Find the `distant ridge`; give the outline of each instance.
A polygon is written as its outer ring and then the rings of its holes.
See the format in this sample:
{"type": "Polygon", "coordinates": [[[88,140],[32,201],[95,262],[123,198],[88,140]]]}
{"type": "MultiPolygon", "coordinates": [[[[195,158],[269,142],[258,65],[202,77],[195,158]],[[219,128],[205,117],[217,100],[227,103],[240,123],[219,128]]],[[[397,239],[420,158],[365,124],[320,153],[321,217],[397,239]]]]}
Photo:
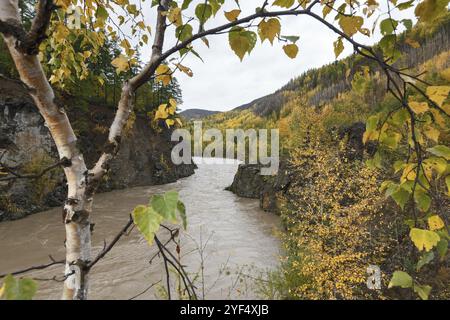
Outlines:
{"type": "Polygon", "coordinates": [[[219,113],[219,111],[215,111],[199,109],[188,109],[186,110],[181,112],[180,115],[185,118],[185,119],[190,120],[200,119],[208,116],[211,115],[219,113]]]}

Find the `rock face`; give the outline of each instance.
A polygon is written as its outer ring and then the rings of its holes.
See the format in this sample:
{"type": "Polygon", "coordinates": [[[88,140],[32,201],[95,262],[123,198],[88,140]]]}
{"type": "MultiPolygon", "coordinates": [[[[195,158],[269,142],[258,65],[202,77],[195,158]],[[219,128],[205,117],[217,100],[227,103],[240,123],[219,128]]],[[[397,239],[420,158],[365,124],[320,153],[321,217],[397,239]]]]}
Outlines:
{"type": "MultiPolygon", "coordinates": [[[[234,178],[232,185],[226,189],[239,196],[251,198],[260,199],[260,206],[263,210],[279,214],[281,209],[279,201],[280,196],[285,195],[287,199],[291,199],[293,195],[289,193],[289,186],[293,178],[292,171],[289,166],[289,161],[286,159],[281,159],[279,169],[277,175],[269,177],[260,175],[260,165],[251,165],[243,164],[239,165],[238,170],[234,178]]],[[[345,139],[345,148],[341,156],[351,161],[356,160],[362,160],[365,151],[371,155],[376,151],[376,145],[369,143],[364,145],[362,140],[365,129],[365,124],[361,122],[357,122],[350,125],[339,130],[339,135],[340,139],[345,139]]]]}
{"type": "MultiPolygon", "coordinates": [[[[50,134],[28,93],[20,83],[0,78],[0,162],[17,172],[29,174],[38,173],[43,169],[57,162],[58,154],[50,134]]],[[[104,191],[135,186],[170,183],[194,173],[195,165],[174,165],[171,161],[170,155],[172,143],[170,139],[171,132],[153,127],[148,118],[137,116],[122,138],[121,149],[112,163],[110,172],[105,178],[99,191],[104,191]]],[[[0,221],[20,218],[32,213],[44,210],[50,207],[61,205],[66,196],[66,185],[63,172],[57,167],[38,179],[19,179],[0,182],[0,221]]],[[[83,111],[70,109],[74,102],[62,100],[67,106],[68,114],[79,137],[80,147],[84,154],[87,165],[91,167],[98,157],[107,137],[107,130],[115,111],[107,107],[90,106],[83,111]]],[[[0,170],[0,179],[5,176],[0,170]]]]}
{"type": "Polygon", "coordinates": [[[260,206],[263,210],[272,212],[279,213],[279,206],[277,197],[281,192],[286,192],[289,186],[291,179],[286,161],[281,161],[277,176],[268,176],[260,175],[261,166],[257,165],[243,164],[239,165],[238,170],[234,178],[232,185],[226,188],[227,190],[231,191],[237,195],[243,197],[260,199],[260,206]]]}
{"type": "Polygon", "coordinates": [[[240,164],[237,172],[234,178],[232,185],[226,188],[226,190],[231,191],[237,195],[241,197],[252,198],[259,198],[261,193],[262,189],[266,183],[264,180],[264,176],[260,175],[260,165],[248,164],[240,164]]]}

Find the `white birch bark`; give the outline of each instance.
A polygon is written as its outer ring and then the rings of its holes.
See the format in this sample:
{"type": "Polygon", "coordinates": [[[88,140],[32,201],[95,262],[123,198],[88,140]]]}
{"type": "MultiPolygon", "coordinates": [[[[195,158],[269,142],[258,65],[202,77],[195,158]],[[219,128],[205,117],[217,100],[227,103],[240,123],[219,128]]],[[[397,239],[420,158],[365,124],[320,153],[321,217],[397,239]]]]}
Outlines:
{"type": "MultiPolygon", "coordinates": [[[[34,47],[29,50],[24,49],[28,44],[24,45],[25,40],[31,43],[39,37],[33,27],[31,36],[27,38],[20,19],[18,4],[18,0],[0,0],[0,31],[9,50],[21,79],[28,88],[30,94],[44,119],[57,147],[60,159],[68,159],[64,170],[68,185],[68,194],[64,209],[64,218],[66,234],[66,260],[65,273],[66,277],[62,299],[86,299],[88,292],[88,283],[89,263],[91,259],[91,242],[90,219],[93,196],[101,179],[108,169],[109,163],[114,157],[119,148],[122,131],[128,119],[133,107],[133,98],[135,91],[153,75],[157,67],[162,50],[166,25],[166,17],[163,13],[167,8],[168,0],[162,0],[158,12],[156,31],[152,54],[149,64],[136,76],[123,84],[121,97],[115,117],[109,131],[108,142],[103,153],[92,170],[88,171],[82,155],[77,147],[77,140],[67,115],[62,108],[58,107],[54,101],[55,95],[47,79],[34,47]]],[[[50,17],[48,0],[41,0],[37,17],[43,20],[50,17]]],[[[40,22],[38,30],[47,24],[40,22]]]]}

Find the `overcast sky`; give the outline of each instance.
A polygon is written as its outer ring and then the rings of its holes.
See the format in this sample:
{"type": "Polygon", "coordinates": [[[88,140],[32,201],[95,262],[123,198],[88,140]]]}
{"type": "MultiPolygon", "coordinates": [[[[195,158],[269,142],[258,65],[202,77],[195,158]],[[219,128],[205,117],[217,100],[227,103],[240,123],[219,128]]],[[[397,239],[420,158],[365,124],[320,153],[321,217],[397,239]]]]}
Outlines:
{"type": "MultiPolygon", "coordinates": [[[[301,37],[297,43],[300,50],[296,59],[289,59],[282,50],[283,43],[274,42],[273,48],[267,40],[261,46],[260,39],[251,54],[246,56],[242,63],[228,45],[228,34],[209,36],[210,49],[200,41],[194,42],[194,48],[203,57],[204,63],[191,54],[183,61],[183,65],[190,67],[194,73],[193,79],[181,73],[176,74],[182,89],[184,103],[179,107],[183,110],[193,108],[223,111],[229,110],[255,99],[273,92],[285,84],[291,79],[300,75],[305,71],[335,61],[333,42],[337,37],[334,33],[313,19],[307,16],[283,17],[281,35],[296,35],[301,37]]],[[[246,0],[241,2],[241,17],[253,13],[256,7],[262,4],[263,0],[246,0]]],[[[219,11],[215,19],[207,22],[205,28],[210,28],[227,22],[223,15],[223,11],[219,11]]],[[[371,39],[358,35],[356,39],[369,45],[381,37],[377,34],[371,39]]],[[[175,41],[172,29],[166,39],[165,48],[169,48],[175,41]]],[[[228,0],[225,6],[225,12],[236,8],[235,1],[228,0]]],[[[347,45],[341,58],[352,53],[351,47],[347,45]]],[[[144,13],[154,21],[154,9],[144,13]]],[[[142,57],[149,56],[150,48],[145,48],[142,57]]],[[[364,26],[372,29],[371,23],[364,26]]],[[[195,2],[190,6],[195,8],[195,2]]]]}

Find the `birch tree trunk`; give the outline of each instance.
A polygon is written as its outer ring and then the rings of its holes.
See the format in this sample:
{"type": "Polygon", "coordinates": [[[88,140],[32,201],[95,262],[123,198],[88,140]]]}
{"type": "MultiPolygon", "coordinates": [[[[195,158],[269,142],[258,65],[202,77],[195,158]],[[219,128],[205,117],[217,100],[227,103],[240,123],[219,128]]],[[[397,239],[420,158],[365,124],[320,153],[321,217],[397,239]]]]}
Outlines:
{"type": "MultiPolygon", "coordinates": [[[[63,299],[85,299],[87,292],[87,278],[83,268],[91,258],[91,246],[89,217],[91,210],[92,199],[87,199],[85,195],[87,170],[83,156],[77,147],[77,139],[65,111],[57,106],[54,101],[55,95],[45,75],[37,55],[33,54],[30,55],[18,50],[19,42],[16,35],[12,32],[3,32],[3,37],[12,57],[22,81],[28,88],[29,93],[33,99],[49,130],[56,145],[60,159],[64,159],[64,171],[68,186],[68,195],[63,209],[66,234],[66,261],[65,274],[67,278],[64,284],[63,299]]],[[[17,0],[0,0],[0,20],[9,24],[12,28],[21,26],[17,0]]]]}
{"type": "Polygon", "coordinates": [[[66,252],[65,279],[62,299],[86,299],[88,291],[88,275],[90,270],[91,252],[91,228],[90,219],[93,197],[104,174],[108,171],[109,163],[118,152],[121,138],[122,131],[133,109],[134,94],[139,87],[150,79],[160,62],[166,27],[166,16],[162,13],[167,10],[168,0],[162,0],[158,8],[158,13],[154,43],[150,61],[144,69],[137,75],[124,83],[116,114],[110,129],[108,139],[103,152],[96,164],[91,170],[87,169],[84,159],[77,146],[77,139],[65,111],[55,103],[55,94],[47,79],[41,64],[37,55],[40,42],[46,37],[45,33],[50,22],[51,14],[55,8],[52,0],[40,0],[37,5],[37,13],[29,32],[25,32],[20,18],[18,6],[18,0],[0,0],[0,31],[9,50],[22,81],[27,87],[55,142],[68,184],[68,195],[63,208],[63,220],[65,224],[66,238],[66,252]]]}

